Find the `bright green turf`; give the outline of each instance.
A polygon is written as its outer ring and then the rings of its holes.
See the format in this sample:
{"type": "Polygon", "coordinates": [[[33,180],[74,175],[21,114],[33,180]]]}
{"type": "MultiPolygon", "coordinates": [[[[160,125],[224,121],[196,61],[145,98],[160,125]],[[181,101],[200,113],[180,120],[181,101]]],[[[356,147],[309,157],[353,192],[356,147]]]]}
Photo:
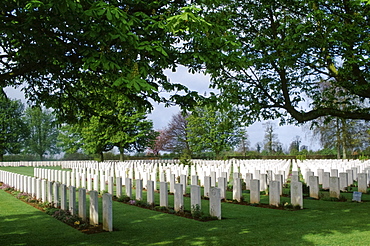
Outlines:
{"type": "MultiPolygon", "coordinates": [[[[304,199],[304,209],[299,211],[285,211],[232,204],[222,203],[222,221],[201,222],[115,202],[113,204],[113,220],[114,232],[89,235],[85,235],[71,228],[0,190],[0,245],[118,245],[122,244],[127,245],[366,245],[370,244],[370,195],[363,194],[364,203],[319,201],[304,199]]],[[[208,201],[202,200],[203,211],[208,212],[208,201]]],[[[261,196],[262,203],[268,203],[268,196],[261,196]]],[[[173,206],[173,196],[169,196],[169,205],[173,206]]],[[[185,198],[186,209],[188,209],[189,198],[185,198]]],[[[353,194],[349,193],[344,195],[350,200],[353,194]]],[[[289,202],[289,198],[282,197],[282,202],[289,202]]],[[[157,193],[155,201],[159,201],[157,193]]],[[[248,194],[244,194],[248,202],[248,194]]],[[[145,191],[142,197],[146,197],[145,191]]]]}

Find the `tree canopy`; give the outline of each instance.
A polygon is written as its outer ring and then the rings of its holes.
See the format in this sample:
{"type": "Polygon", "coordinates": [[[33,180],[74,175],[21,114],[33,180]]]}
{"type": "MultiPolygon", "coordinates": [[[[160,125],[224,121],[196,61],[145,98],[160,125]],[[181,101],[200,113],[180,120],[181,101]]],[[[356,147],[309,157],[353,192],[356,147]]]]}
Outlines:
{"type": "Polygon", "coordinates": [[[207,32],[196,32],[196,25],[192,31],[185,31],[178,35],[185,39],[183,49],[194,59],[188,61],[191,68],[211,74],[214,87],[220,89],[222,99],[238,106],[244,116],[248,116],[252,123],[257,119],[272,119],[279,118],[283,121],[296,122],[306,122],[322,116],[333,116],[349,119],[370,119],[370,61],[369,50],[370,6],[360,0],[340,1],[311,0],[307,1],[297,0],[256,0],[203,1],[207,6],[199,4],[200,16],[208,23],[212,25],[207,32]],[[346,96],[344,101],[338,101],[336,94],[338,92],[346,96]]]}
{"type": "Polygon", "coordinates": [[[324,116],[332,116],[347,119],[370,119],[370,44],[370,6],[363,0],[328,1],[322,0],[221,0],[205,1],[167,0],[151,1],[135,0],[131,1],[103,0],[82,1],[64,0],[3,0],[0,4],[0,89],[8,86],[23,87],[27,98],[55,110],[60,119],[71,122],[103,116],[100,112],[112,110],[126,103],[131,103],[135,109],[142,111],[151,108],[151,100],[170,103],[174,101],[182,106],[194,105],[197,93],[189,91],[184,85],[170,83],[164,73],[165,69],[175,69],[178,64],[188,66],[190,71],[202,71],[211,75],[213,87],[219,89],[221,101],[217,101],[218,106],[235,105],[244,121],[251,123],[259,119],[272,119],[279,118],[284,122],[305,122],[324,116]],[[184,91],[185,94],[172,95],[167,100],[160,95],[164,91],[184,91]]]}
{"type": "Polygon", "coordinates": [[[213,152],[216,158],[220,158],[221,151],[226,151],[231,149],[237,145],[245,134],[245,132],[241,124],[235,116],[235,111],[232,109],[228,111],[221,111],[209,106],[204,106],[200,107],[196,107],[189,117],[187,117],[188,124],[187,127],[187,137],[190,148],[194,153],[209,152],[213,152]]]}
{"type": "Polygon", "coordinates": [[[7,98],[0,94],[0,161],[3,161],[3,154],[18,154],[22,150],[23,146],[23,142],[27,136],[27,130],[26,125],[23,121],[22,116],[23,118],[24,106],[20,100],[11,100],[7,98]]]}
{"type": "Polygon", "coordinates": [[[35,154],[39,156],[40,160],[42,160],[46,154],[51,155],[59,153],[59,150],[57,146],[57,137],[59,133],[58,131],[55,117],[51,111],[52,110],[43,109],[39,107],[28,107],[25,111],[24,121],[26,124],[26,128],[29,134],[25,140],[25,151],[31,154],[35,154]]]}
{"type": "MultiPolygon", "coordinates": [[[[153,1],[114,1],[37,0],[5,0],[0,2],[0,36],[0,87],[12,86],[17,87],[22,86],[27,98],[54,110],[64,120],[75,121],[78,114],[80,118],[87,118],[104,108],[111,108],[110,95],[119,94],[121,101],[137,103],[136,107],[151,108],[149,98],[159,101],[165,100],[159,95],[159,91],[187,90],[183,85],[170,83],[162,70],[170,68],[175,69],[179,51],[174,47],[180,40],[165,30],[167,18],[177,14],[186,1],[171,1],[167,0],[153,1]]],[[[190,102],[194,92],[181,96],[177,95],[174,99],[190,102]]]]}

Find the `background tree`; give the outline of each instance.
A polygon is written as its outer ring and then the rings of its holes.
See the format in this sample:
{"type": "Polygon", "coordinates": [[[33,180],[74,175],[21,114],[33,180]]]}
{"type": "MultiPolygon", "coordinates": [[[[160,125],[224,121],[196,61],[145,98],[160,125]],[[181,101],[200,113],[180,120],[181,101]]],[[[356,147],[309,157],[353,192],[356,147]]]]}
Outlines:
{"type": "Polygon", "coordinates": [[[257,142],[256,145],[256,149],[257,153],[260,153],[262,149],[262,145],[264,145],[260,142],[257,142]]]}
{"type": "Polygon", "coordinates": [[[0,95],[0,161],[3,161],[3,154],[18,154],[22,150],[24,141],[27,136],[27,129],[22,119],[24,111],[24,106],[20,100],[11,100],[7,98],[3,95],[0,95]]]}
{"type": "Polygon", "coordinates": [[[241,138],[245,133],[240,122],[235,117],[235,111],[231,110],[227,111],[220,111],[208,106],[201,107],[196,107],[192,113],[188,118],[188,137],[191,149],[196,153],[205,152],[213,152],[216,158],[220,158],[221,151],[229,150],[234,147],[239,143],[241,138]]]}
{"type": "Polygon", "coordinates": [[[152,121],[146,119],[146,114],[128,106],[129,105],[122,105],[114,110],[101,111],[101,116],[92,116],[89,121],[83,121],[79,124],[68,126],[66,131],[58,138],[62,141],[61,145],[63,145],[68,152],[75,152],[79,149],[81,149],[87,154],[96,154],[100,156],[100,160],[103,161],[103,153],[117,147],[120,154],[120,160],[122,160],[123,162],[125,151],[142,151],[148,147],[155,138],[156,134],[153,130],[153,125],[152,121]],[[74,137],[73,141],[70,140],[74,137]]]}
{"type": "Polygon", "coordinates": [[[61,150],[61,151],[66,153],[67,154],[73,154],[77,153],[82,150],[83,142],[83,138],[82,136],[80,127],[76,124],[63,124],[59,129],[59,133],[57,138],[58,140],[57,145],[61,150]]]}
{"type": "Polygon", "coordinates": [[[164,151],[167,150],[167,146],[169,141],[169,138],[168,133],[165,128],[164,130],[159,130],[155,133],[157,133],[157,136],[150,146],[147,150],[149,154],[153,154],[154,156],[158,156],[160,155],[160,151],[164,151]]]}
{"type": "Polygon", "coordinates": [[[166,150],[172,152],[176,154],[181,154],[185,156],[192,156],[192,150],[190,146],[189,139],[188,120],[189,114],[188,114],[184,112],[180,112],[172,116],[171,120],[168,126],[165,130],[168,136],[168,142],[166,145],[166,150]]]}
{"type": "Polygon", "coordinates": [[[259,118],[268,119],[280,118],[284,122],[304,122],[328,115],[349,119],[370,119],[370,68],[369,47],[370,6],[359,0],[350,1],[298,0],[289,1],[242,0],[238,1],[203,1],[200,5],[199,18],[204,18],[209,27],[205,32],[198,25],[188,24],[188,29],[178,35],[185,39],[183,49],[192,56],[188,63],[192,70],[206,71],[212,78],[212,85],[221,91],[221,98],[238,107],[241,111],[241,116],[252,122],[259,118]],[[332,92],[332,87],[347,95],[344,107],[337,107],[337,98],[332,92]],[[322,82],[331,83],[323,92],[319,87],[322,82]],[[363,102],[355,105],[355,101],[363,102]]]}
{"type": "Polygon", "coordinates": [[[241,154],[244,156],[246,156],[247,151],[249,151],[250,145],[249,137],[246,131],[245,131],[244,135],[240,137],[240,141],[237,146],[237,152],[243,153],[241,154]]]}
{"type": "Polygon", "coordinates": [[[346,159],[348,154],[353,153],[355,149],[358,151],[365,150],[369,144],[370,136],[366,130],[370,127],[368,122],[357,120],[349,120],[337,118],[321,118],[320,120],[316,120],[315,124],[312,125],[313,129],[313,133],[315,137],[318,137],[322,147],[325,149],[333,149],[336,154],[338,159],[342,158],[346,159]]]}
{"type": "Polygon", "coordinates": [[[28,138],[26,140],[25,151],[31,154],[35,154],[42,160],[45,155],[51,155],[59,153],[59,150],[57,146],[57,140],[58,132],[57,125],[55,117],[52,112],[52,111],[35,106],[36,107],[30,107],[25,110],[24,122],[26,123],[29,134],[28,138]]]}
{"type": "Polygon", "coordinates": [[[291,155],[297,155],[300,150],[301,144],[300,146],[301,142],[301,137],[299,136],[295,136],[295,137],[290,144],[289,149],[290,156],[291,155]]]}
{"type": "Polygon", "coordinates": [[[282,152],[282,148],[281,144],[278,139],[278,135],[275,133],[276,127],[271,121],[269,121],[263,124],[265,132],[263,143],[264,145],[264,150],[270,155],[282,152]]]}

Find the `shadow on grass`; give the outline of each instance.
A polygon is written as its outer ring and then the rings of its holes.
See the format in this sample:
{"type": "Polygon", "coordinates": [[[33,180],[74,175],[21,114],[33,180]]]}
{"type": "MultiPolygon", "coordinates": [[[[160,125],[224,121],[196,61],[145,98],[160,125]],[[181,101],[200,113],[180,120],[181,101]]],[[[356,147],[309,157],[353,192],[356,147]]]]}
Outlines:
{"type": "Polygon", "coordinates": [[[229,204],[222,204],[222,215],[229,219],[219,221],[201,222],[116,202],[113,203],[113,222],[114,232],[86,235],[58,221],[9,195],[3,191],[0,191],[0,245],[121,245],[258,245],[363,245],[370,236],[369,209],[370,203],[335,202],[310,200],[304,200],[304,210],[298,211],[287,211],[229,204]]]}

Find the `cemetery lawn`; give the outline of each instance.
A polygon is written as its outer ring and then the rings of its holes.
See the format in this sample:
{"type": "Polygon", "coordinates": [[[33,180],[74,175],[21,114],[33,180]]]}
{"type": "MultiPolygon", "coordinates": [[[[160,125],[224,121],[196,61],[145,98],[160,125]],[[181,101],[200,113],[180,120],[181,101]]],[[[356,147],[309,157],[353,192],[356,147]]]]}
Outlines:
{"type": "MultiPolygon", "coordinates": [[[[304,209],[297,211],[280,210],[241,205],[229,203],[222,203],[222,220],[203,222],[133,206],[113,201],[113,223],[114,231],[94,234],[84,234],[19,200],[0,189],[0,245],[363,245],[369,243],[370,233],[370,195],[363,194],[363,203],[351,202],[352,193],[343,193],[349,201],[343,202],[337,202],[307,199],[304,200],[304,209]]],[[[202,210],[208,214],[208,200],[202,200],[202,210]]],[[[185,197],[185,209],[189,209],[190,199],[185,197]]],[[[268,203],[268,196],[261,196],[261,203],[268,203]]],[[[287,197],[282,197],[281,202],[285,203],[291,200],[287,197]]],[[[169,196],[169,205],[173,205],[173,196],[169,196]]],[[[249,201],[249,193],[243,193],[245,199],[249,201]]],[[[159,201],[159,194],[156,192],[156,201],[159,201]]],[[[147,197],[144,191],[143,198],[147,197]]]]}

